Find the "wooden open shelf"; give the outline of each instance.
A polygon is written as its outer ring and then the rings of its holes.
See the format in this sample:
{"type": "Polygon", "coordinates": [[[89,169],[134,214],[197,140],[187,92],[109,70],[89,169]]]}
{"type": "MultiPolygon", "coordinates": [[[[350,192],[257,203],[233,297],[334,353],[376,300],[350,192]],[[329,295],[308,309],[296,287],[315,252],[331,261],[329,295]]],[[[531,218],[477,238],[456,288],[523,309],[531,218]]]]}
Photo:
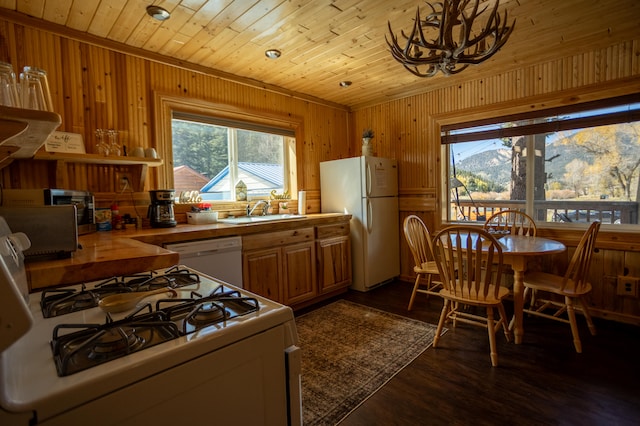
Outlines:
{"type": "Polygon", "coordinates": [[[96,154],[85,154],[63,153],[40,151],[35,154],[34,160],[62,161],[76,163],[100,164],[105,165],[145,165],[149,167],[157,167],[163,165],[163,160],[143,157],[107,156],[96,154]]]}
{"type": "Polygon", "coordinates": [[[61,116],[52,112],[0,106],[0,168],[12,163],[13,159],[22,158],[31,158],[46,141],[50,134],[56,130],[61,123],[61,116]]]}
{"type": "Polygon", "coordinates": [[[64,188],[68,187],[69,179],[67,168],[67,163],[73,163],[92,164],[110,166],[133,166],[132,168],[138,175],[131,184],[132,184],[134,191],[141,191],[144,186],[149,167],[158,167],[163,164],[163,160],[141,157],[107,156],[96,154],[88,154],[66,153],[48,152],[41,150],[32,158],[35,160],[52,161],[56,161],[56,187],[64,188]]]}

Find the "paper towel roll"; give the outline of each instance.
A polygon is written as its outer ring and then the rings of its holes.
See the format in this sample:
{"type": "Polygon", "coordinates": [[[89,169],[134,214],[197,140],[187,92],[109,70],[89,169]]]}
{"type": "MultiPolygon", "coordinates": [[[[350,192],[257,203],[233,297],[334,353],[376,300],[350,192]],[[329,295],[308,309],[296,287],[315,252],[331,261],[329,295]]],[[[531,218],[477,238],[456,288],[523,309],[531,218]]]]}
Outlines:
{"type": "Polygon", "coordinates": [[[299,191],[298,196],[298,214],[302,215],[306,214],[306,207],[307,209],[306,202],[306,191],[299,191]]]}

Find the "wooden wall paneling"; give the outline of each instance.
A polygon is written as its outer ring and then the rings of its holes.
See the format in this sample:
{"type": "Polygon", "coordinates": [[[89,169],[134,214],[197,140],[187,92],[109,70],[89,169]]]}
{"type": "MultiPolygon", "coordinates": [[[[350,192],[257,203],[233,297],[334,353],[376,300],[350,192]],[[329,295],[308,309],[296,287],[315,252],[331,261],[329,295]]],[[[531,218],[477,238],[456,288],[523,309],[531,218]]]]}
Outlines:
{"type": "MultiPolygon", "coordinates": [[[[55,188],[63,188],[61,189],[69,188],[69,175],[67,169],[67,165],[65,161],[57,161],[46,166],[51,170],[52,168],[55,178],[53,179],[49,179],[50,182],[56,182],[53,186],[55,188]]],[[[48,185],[44,187],[50,187],[48,185]]]]}
{"type": "Polygon", "coordinates": [[[630,75],[636,75],[640,74],[640,55],[635,54],[632,52],[636,52],[640,51],[640,40],[635,39],[631,41],[632,45],[631,52],[631,70],[630,75]]]}
{"type": "MultiPolygon", "coordinates": [[[[129,83],[128,85],[129,76],[126,55],[118,53],[111,52],[110,57],[113,64],[111,73],[112,77],[113,91],[111,98],[114,109],[114,122],[112,128],[119,132],[119,139],[120,149],[122,150],[122,141],[126,138],[130,124],[130,116],[128,106],[130,102],[129,83]]],[[[125,154],[121,151],[121,155],[125,154]]]]}
{"type": "Polygon", "coordinates": [[[98,90],[101,86],[98,79],[100,72],[101,62],[99,59],[98,48],[90,45],[82,45],[83,62],[82,66],[84,75],[83,84],[84,95],[83,100],[87,118],[85,132],[92,134],[91,153],[97,153],[95,146],[97,141],[94,133],[96,129],[105,129],[109,127],[105,115],[104,108],[100,108],[99,105],[104,103],[104,96],[102,90],[98,90]]]}
{"type": "MultiPolygon", "coordinates": [[[[625,252],[625,270],[626,276],[640,278],[640,252],[625,252]]],[[[622,311],[626,314],[635,317],[640,318],[640,294],[636,297],[622,297],[622,311]]]]}
{"type": "Polygon", "coordinates": [[[58,91],[58,96],[62,98],[63,107],[60,113],[62,117],[62,123],[61,127],[70,132],[82,134],[85,146],[85,151],[89,153],[93,151],[89,146],[93,140],[85,131],[84,114],[84,104],[83,77],[81,57],[78,43],[72,40],[61,40],[61,62],[65,64],[65,72],[60,73],[61,79],[58,91]]]}
{"type": "Polygon", "coordinates": [[[591,298],[592,302],[592,306],[596,306],[604,310],[611,311],[615,311],[619,302],[616,295],[617,277],[624,270],[625,260],[625,252],[613,250],[600,250],[602,256],[598,257],[599,261],[599,268],[593,269],[591,275],[596,281],[592,282],[593,289],[591,298]]]}
{"type": "Polygon", "coordinates": [[[126,110],[129,121],[124,143],[127,146],[129,154],[136,146],[149,146],[149,134],[150,130],[151,110],[148,106],[151,98],[148,93],[148,70],[143,59],[126,56],[126,65],[127,103],[126,110]]]}

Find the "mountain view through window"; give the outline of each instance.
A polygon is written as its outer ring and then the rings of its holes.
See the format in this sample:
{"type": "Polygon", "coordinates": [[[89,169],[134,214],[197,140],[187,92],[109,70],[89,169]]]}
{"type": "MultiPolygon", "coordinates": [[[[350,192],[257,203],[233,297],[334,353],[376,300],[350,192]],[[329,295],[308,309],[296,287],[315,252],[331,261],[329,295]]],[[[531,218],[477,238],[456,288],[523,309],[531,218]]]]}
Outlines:
{"type": "Polygon", "coordinates": [[[444,132],[451,142],[446,145],[449,157],[450,220],[482,221],[495,211],[510,209],[525,211],[539,222],[590,222],[596,220],[612,224],[638,224],[638,208],[640,172],[640,122],[637,117],[640,103],[620,107],[532,120],[528,119],[517,122],[503,122],[444,132]],[[573,128],[570,124],[554,125],[559,120],[566,123],[575,122],[583,126],[573,128]],[[590,126],[591,121],[596,124],[602,122],[621,121],[611,124],[590,126]],[[599,118],[608,115],[608,120],[599,118]]]}

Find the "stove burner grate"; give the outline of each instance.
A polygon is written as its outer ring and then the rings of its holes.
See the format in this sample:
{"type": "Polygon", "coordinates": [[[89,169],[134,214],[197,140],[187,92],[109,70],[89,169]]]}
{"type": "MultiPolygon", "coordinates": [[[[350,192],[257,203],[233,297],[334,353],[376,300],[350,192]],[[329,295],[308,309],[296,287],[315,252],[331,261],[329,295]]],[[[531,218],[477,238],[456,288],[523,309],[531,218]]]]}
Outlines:
{"type": "Polygon", "coordinates": [[[116,322],[110,322],[100,325],[93,324],[85,325],[64,324],[56,326],[54,330],[51,345],[57,370],[59,376],[67,376],[103,363],[156,345],[179,337],[180,333],[176,325],[164,318],[164,314],[160,311],[135,317],[129,317],[116,322]],[[78,329],[77,331],[62,335],[63,330],[78,329]]]}
{"type": "Polygon", "coordinates": [[[51,345],[59,376],[66,376],[179,337],[209,326],[224,323],[230,319],[258,311],[260,307],[258,300],[251,297],[242,297],[238,291],[225,291],[219,288],[204,297],[196,293],[192,293],[192,298],[182,299],[162,299],[157,302],[155,312],[148,306],[150,312],[142,313],[136,312],[118,321],[113,321],[108,314],[105,324],[60,324],[54,328],[51,345]]]}
{"type": "Polygon", "coordinates": [[[43,291],[40,302],[43,317],[47,318],[54,317],[86,309],[97,307],[100,299],[109,295],[128,292],[139,292],[159,289],[165,287],[178,288],[200,283],[200,276],[187,269],[174,266],[160,273],[154,271],[150,272],[118,277],[113,277],[103,281],[89,289],[83,284],[81,290],[69,289],[51,289],[43,291]]]}

